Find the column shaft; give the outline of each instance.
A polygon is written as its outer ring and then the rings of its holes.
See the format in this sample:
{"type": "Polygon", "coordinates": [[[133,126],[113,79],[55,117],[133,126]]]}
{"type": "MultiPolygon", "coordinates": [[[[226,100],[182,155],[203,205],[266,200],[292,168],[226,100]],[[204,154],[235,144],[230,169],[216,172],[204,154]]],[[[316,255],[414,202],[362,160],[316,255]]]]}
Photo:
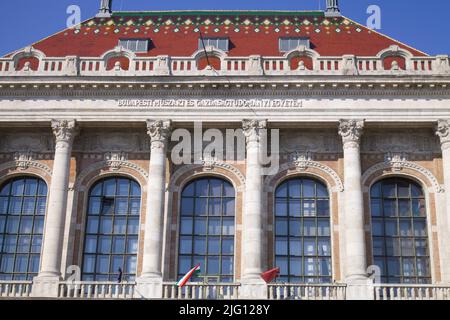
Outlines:
{"type": "Polygon", "coordinates": [[[345,241],[346,253],[345,272],[347,280],[361,280],[367,278],[367,267],[364,220],[364,212],[363,195],[361,181],[361,171],[360,148],[359,144],[362,133],[364,121],[347,120],[349,121],[342,120],[340,124],[340,134],[343,140],[344,156],[344,175],[345,197],[345,219],[345,241]]]}

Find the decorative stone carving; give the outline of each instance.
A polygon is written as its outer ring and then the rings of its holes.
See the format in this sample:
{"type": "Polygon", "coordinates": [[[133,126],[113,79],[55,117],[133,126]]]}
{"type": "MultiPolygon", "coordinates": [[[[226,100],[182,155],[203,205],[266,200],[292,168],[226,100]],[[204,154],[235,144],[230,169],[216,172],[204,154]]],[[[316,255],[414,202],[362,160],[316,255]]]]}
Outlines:
{"type": "Polygon", "coordinates": [[[35,153],[30,151],[25,151],[27,152],[16,152],[14,155],[14,160],[16,164],[17,169],[21,170],[25,170],[29,168],[31,166],[31,162],[36,159],[36,155],[35,153]]]}
{"type": "Polygon", "coordinates": [[[385,159],[385,161],[374,165],[365,171],[363,175],[361,180],[363,184],[373,175],[378,172],[388,169],[395,173],[404,169],[409,169],[417,172],[421,174],[426,177],[433,187],[436,193],[440,193],[444,192],[443,186],[439,183],[437,179],[431,171],[423,167],[418,164],[406,160],[402,160],[397,157],[397,161],[393,162],[391,160],[385,159]]]}
{"type": "Polygon", "coordinates": [[[339,125],[339,133],[343,140],[344,148],[354,146],[355,144],[358,145],[361,137],[363,133],[364,125],[364,120],[340,120],[339,125]]]}
{"type": "MultiPolygon", "coordinates": [[[[344,192],[344,185],[341,179],[337,173],[333,169],[326,165],[316,161],[312,160],[307,160],[307,168],[304,170],[299,170],[297,166],[292,162],[285,163],[280,166],[279,173],[284,172],[290,170],[295,170],[299,172],[305,172],[309,169],[313,168],[318,170],[332,179],[334,183],[336,191],[340,192],[344,192]]],[[[274,192],[276,185],[273,180],[277,179],[277,175],[271,175],[266,178],[264,183],[266,192],[274,192]]]]}
{"type": "Polygon", "coordinates": [[[157,149],[163,148],[167,145],[171,132],[171,120],[147,120],[147,132],[151,139],[151,149],[157,149]]]}
{"type": "Polygon", "coordinates": [[[4,134],[1,135],[0,144],[0,150],[5,152],[28,151],[32,151],[41,153],[50,152],[54,151],[54,143],[52,135],[45,132],[40,133],[28,132],[16,132],[18,133],[4,134]]]}
{"type": "Polygon", "coordinates": [[[113,170],[115,171],[120,169],[128,160],[128,154],[124,152],[108,152],[110,153],[106,153],[104,157],[107,165],[113,170]]]}
{"type": "Polygon", "coordinates": [[[442,150],[444,150],[450,148],[450,121],[448,120],[441,120],[443,119],[439,120],[438,121],[436,128],[436,134],[440,139],[442,150]]]}
{"type": "Polygon", "coordinates": [[[66,144],[72,144],[74,138],[78,133],[78,128],[77,124],[75,120],[52,120],[51,125],[54,135],[56,139],[56,148],[61,147],[60,141],[66,144]]]}
{"type": "Polygon", "coordinates": [[[309,166],[312,160],[312,156],[310,152],[296,152],[291,156],[292,158],[292,162],[297,169],[297,170],[301,171],[305,171],[309,166]]]}
{"type": "Polygon", "coordinates": [[[260,140],[260,130],[262,129],[266,129],[267,127],[267,120],[247,119],[242,121],[242,125],[243,131],[246,138],[247,145],[251,143],[252,142],[259,142],[260,140]]]}
{"type": "Polygon", "coordinates": [[[392,169],[392,170],[397,172],[402,170],[402,164],[407,161],[407,154],[405,153],[400,153],[388,152],[385,156],[385,162],[391,165],[392,169]]]}
{"type": "Polygon", "coordinates": [[[315,130],[280,130],[280,151],[289,155],[298,152],[307,152],[305,151],[320,153],[338,153],[342,152],[342,143],[337,135],[331,131],[315,130]]]}
{"type": "Polygon", "coordinates": [[[202,162],[204,170],[208,171],[212,171],[218,162],[217,158],[209,156],[202,158],[202,162]]]}
{"type": "Polygon", "coordinates": [[[402,153],[400,152],[407,152],[411,154],[424,153],[429,154],[440,152],[440,147],[430,129],[416,129],[412,130],[408,129],[402,130],[378,130],[371,130],[366,133],[361,140],[361,151],[367,153],[367,152],[378,153],[381,151],[402,153]]]}

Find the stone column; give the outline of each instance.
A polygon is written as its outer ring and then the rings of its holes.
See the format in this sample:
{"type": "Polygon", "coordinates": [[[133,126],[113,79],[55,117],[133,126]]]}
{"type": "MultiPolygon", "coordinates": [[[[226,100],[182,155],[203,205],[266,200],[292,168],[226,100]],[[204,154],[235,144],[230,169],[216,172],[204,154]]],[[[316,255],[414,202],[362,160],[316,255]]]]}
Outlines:
{"type": "Polygon", "coordinates": [[[166,160],[167,147],[170,137],[170,128],[171,124],[170,120],[147,120],[148,133],[151,139],[151,151],[147,189],[147,205],[145,219],[145,231],[142,272],[141,275],[137,280],[137,294],[145,298],[162,298],[162,284],[163,278],[162,274],[163,236],[164,209],[166,186],[166,160]]]}
{"type": "Polygon", "coordinates": [[[61,260],[63,248],[63,240],[67,203],[69,178],[70,174],[70,162],[73,142],[74,138],[78,132],[77,125],[75,120],[52,120],[51,125],[56,141],[53,168],[47,210],[40,268],[38,276],[34,279],[33,290],[33,295],[41,297],[54,297],[58,295],[58,284],[61,279],[61,260]]]}
{"type": "MultiPolygon", "coordinates": [[[[447,260],[450,259],[450,190],[450,120],[439,120],[436,127],[436,135],[440,138],[442,154],[443,172],[444,179],[445,197],[445,218],[446,226],[439,229],[443,234],[443,238],[446,240],[439,242],[447,244],[442,248],[443,254],[443,259],[447,260]]],[[[443,267],[442,274],[443,282],[450,283],[450,271],[448,271],[448,265],[443,267]]]]}
{"type": "Polygon", "coordinates": [[[368,283],[365,236],[364,211],[363,194],[361,180],[360,139],[363,134],[364,120],[341,120],[339,126],[339,134],[342,136],[344,156],[344,176],[345,198],[344,208],[345,242],[346,259],[345,260],[345,269],[346,281],[349,286],[347,293],[347,299],[367,299],[371,289],[367,287],[368,283]]]}
{"type": "Polygon", "coordinates": [[[243,129],[246,140],[247,155],[246,160],[246,176],[242,228],[242,249],[243,269],[241,283],[241,298],[263,299],[267,298],[267,287],[261,276],[263,266],[264,220],[265,215],[263,209],[262,197],[263,191],[263,167],[261,163],[261,130],[266,129],[267,125],[267,120],[243,120],[243,129]]]}

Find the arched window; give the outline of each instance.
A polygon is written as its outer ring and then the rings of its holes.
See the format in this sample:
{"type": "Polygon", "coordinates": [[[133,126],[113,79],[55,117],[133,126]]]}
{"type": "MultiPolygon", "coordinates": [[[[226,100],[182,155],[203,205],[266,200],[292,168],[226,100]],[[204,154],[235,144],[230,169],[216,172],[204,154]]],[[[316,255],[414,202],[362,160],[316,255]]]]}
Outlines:
{"type": "Polygon", "coordinates": [[[276,188],[274,209],[275,219],[275,265],[281,268],[278,281],[282,282],[303,283],[331,283],[332,277],[329,197],[326,186],[315,180],[306,178],[295,178],[284,182],[276,188]]]}
{"type": "Polygon", "coordinates": [[[19,177],[7,181],[0,189],[0,280],[30,280],[39,273],[39,269],[41,248],[44,225],[44,219],[46,210],[47,186],[45,182],[39,178],[29,177],[19,177]]]}
{"type": "Polygon", "coordinates": [[[135,181],[121,177],[114,177],[101,180],[92,187],[89,193],[84,249],[82,280],[91,281],[117,281],[121,270],[123,281],[134,281],[136,274],[141,194],[140,186],[135,181]]]}
{"type": "Polygon", "coordinates": [[[178,276],[181,277],[193,267],[200,263],[201,267],[201,275],[192,281],[203,281],[206,276],[208,281],[232,282],[234,271],[235,191],[232,185],[225,180],[214,178],[202,178],[189,183],[183,190],[181,200],[181,211],[179,245],[178,276]]]}
{"type": "Polygon", "coordinates": [[[425,198],[422,188],[416,183],[406,179],[396,178],[391,178],[380,181],[371,187],[371,208],[373,249],[374,263],[381,268],[382,283],[430,283],[431,279],[425,198]]]}

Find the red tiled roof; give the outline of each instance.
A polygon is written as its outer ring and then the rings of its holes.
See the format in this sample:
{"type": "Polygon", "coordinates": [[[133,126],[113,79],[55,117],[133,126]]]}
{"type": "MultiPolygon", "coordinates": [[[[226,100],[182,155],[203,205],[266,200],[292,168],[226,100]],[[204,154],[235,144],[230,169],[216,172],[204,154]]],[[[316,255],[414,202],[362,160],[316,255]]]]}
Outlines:
{"type": "Polygon", "coordinates": [[[174,11],[172,12],[114,12],[111,18],[92,18],[82,23],[79,29],[67,29],[33,44],[34,48],[43,52],[48,56],[56,57],[73,55],[85,57],[97,57],[117,46],[119,39],[134,38],[149,38],[152,42],[152,48],[146,53],[137,56],[156,56],[160,55],[179,56],[190,56],[198,50],[199,29],[205,37],[227,37],[230,41],[229,56],[247,56],[251,55],[272,56],[281,56],[278,39],[282,37],[309,37],[312,48],[323,56],[341,56],[347,54],[359,56],[373,56],[392,45],[396,45],[409,51],[416,56],[424,56],[425,54],[366,27],[345,17],[326,18],[324,13],[319,11],[307,12],[223,11],[174,11]]]}

